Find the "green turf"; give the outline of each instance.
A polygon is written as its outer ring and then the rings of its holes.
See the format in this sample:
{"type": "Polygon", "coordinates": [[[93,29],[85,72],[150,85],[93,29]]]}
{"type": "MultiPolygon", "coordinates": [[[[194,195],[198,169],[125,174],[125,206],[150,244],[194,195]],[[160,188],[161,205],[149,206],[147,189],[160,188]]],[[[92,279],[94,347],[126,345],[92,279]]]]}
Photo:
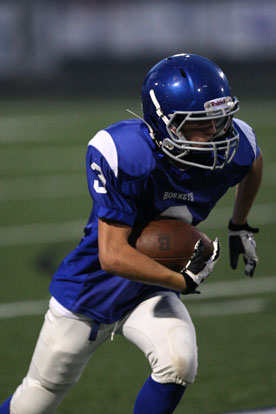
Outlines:
{"type": "MultiPolygon", "coordinates": [[[[85,182],[85,152],[87,143],[93,134],[110,123],[129,116],[125,111],[127,107],[140,113],[138,102],[71,102],[34,101],[0,103],[0,170],[0,227],[37,223],[55,223],[78,220],[87,218],[91,205],[85,182]],[[60,182],[53,182],[55,188],[38,187],[35,178],[52,178],[60,176],[64,177],[66,188],[72,188],[72,195],[57,196],[60,182]],[[13,188],[17,188],[21,195],[19,199],[13,198],[13,188]],[[25,190],[20,187],[25,183],[25,190]]],[[[195,384],[188,389],[176,413],[207,414],[276,405],[275,394],[276,372],[275,335],[275,292],[250,296],[266,300],[264,312],[223,316],[193,317],[197,331],[199,350],[199,371],[195,384]]],[[[148,364],[141,352],[118,335],[113,342],[109,341],[93,356],[80,381],[68,396],[59,410],[60,414],[80,414],[95,413],[130,414],[138,391],[150,372],[148,364]]],[[[49,298],[48,287],[51,276],[60,260],[78,241],[77,236],[75,240],[0,247],[1,271],[0,303],[49,298]]],[[[0,402],[12,393],[26,371],[43,318],[43,315],[4,319],[0,319],[0,402]]],[[[264,184],[257,199],[257,204],[276,204],[276,188],[274,182],[276,166],[276,131],[275,102],[257,102],[244,103],[240,116],[253,125],[263,151],[267,168],[264,175],[264,184]]],[[[257,237],[260,261],[255,278],[275,275],[275,239],[276,225],[274,220],[260,225],[260,233],[257,237]]],[[[225,280],[243,280],[242,266],[235,272],[229,269],[226,230],[208,228],[208,234],[212,237],[219,235],[222,245],[222,256],[209,283],[225,280]]],[[[234,192],[230,191],[218,204],[218,208],[231,208],[234,192]]],[[[251,219],[253,225],[259,225],[253,208],[251,219]]],[[[197,304],[188,302],[192,317],[197,304]]],[[[223,302],[223,298],[212,301],[223,302]]],[[[225,216],[225,226],[229,217],[225,216]]]]}

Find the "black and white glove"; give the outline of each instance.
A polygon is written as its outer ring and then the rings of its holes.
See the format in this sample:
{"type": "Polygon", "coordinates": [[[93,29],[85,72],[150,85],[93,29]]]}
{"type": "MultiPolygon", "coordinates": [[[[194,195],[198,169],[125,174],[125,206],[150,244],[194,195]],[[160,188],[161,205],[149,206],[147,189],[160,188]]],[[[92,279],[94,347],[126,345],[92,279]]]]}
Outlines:
{"type": "Polygon", "coordinates": [[[186,287],[182,294],[199,293],[196,289],[211,273],[215,265],[219,258],[220,252],[220,245],[217,237],[213,242],[213,252],[211,257],[206,261],[204,257],[204,246],[202,240],[198,240],[195,246],[193,254],[191,258],[185,267],[185,268],[180,271],[184,278],[186,283],[186,287]]]}
{"type": "Polygon", "coordinates": [[[256,243],[254,239],[253,233],[258,233],[259,229],[257,228],[253,228],[247,224],[247,222],[243,225],[239,225],[233,224],[230,219],[228,226],[230,262],[231,269],[236,269],[238,264],[239,255],[242,254],[244,259],[245,267],[244,273],[249,276],[252,277],[254,273],[256,266],[258,262],[258,258],[256,250],[256,243]]]}

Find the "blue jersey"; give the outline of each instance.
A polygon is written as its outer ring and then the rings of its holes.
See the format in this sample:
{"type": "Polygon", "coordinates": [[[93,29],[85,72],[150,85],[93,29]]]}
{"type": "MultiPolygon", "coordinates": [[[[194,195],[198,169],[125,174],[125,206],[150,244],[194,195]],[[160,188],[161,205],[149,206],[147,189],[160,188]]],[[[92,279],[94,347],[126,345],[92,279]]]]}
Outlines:
{"type": "Polygon", "coordinates": [[[259,153],[254,132],[246,123],[240,120],[233,120],[240,137],[238,150],[232,162],[223,169],[213,171],[192,167],[184,171],[173,166],[168,160],[155,146],[143,121],[139,120],[129,120],[119,122],[97,133],[89,143],[86,158],[88,187],[93,201],[93,207],[80,244],[64,259],[54,275],[50,287],[51,294],[65,307],[74,312],[83,314],[103,323],[113,323],[133,308],[148,295],[164,288],[131,281],[122,277],[102,271],[98,255],[98,217],[118,221],[132,227],[135,223],[153,220],[161,216],[174,218],[186,221],[195,225],[206,219],[212,209],[228,188],[237,184],[245,177],[259,153]]]}

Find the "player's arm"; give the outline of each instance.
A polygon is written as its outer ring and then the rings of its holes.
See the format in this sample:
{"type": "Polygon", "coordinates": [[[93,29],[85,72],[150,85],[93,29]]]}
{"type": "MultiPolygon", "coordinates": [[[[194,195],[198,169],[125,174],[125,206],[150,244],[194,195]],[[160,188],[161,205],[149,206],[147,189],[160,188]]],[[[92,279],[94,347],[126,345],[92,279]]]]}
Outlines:
{"type": "Polygon", "coordinates": [[[195,249],[194,254],[187,266],[181,273],[175,272],[162,265],[138,251],[128,243],[128,239],[131,232],[131,227],[120,223],[99,218],[98,225],[99,258],[102,269],[110,273],[113,273],[134,281],[148,284],[160,286],[178,291],[184,294],[193,293],[199,285],[202,282],[210,275],[219,256],[219,244],[218,240],[214,240],[214,252],[211,258],[206,262],[204,258],[203,243],[197,243],[195,249]]]}
{"type": "Polygon", "coordinates": [[[246,223],[248,215],[250,211],[259,189],[261,184],[263,169],[263,157],[261,152],[258,157],[254,162],[249,172],[245,178],[237,185],[235,201],[232,218],[231,220],[233,224],[242,225],[246,223]]]}
{"type": "Polygon", "coordinates": [[[186,286],[185,280],[182,275],[169,269],[146,256],[131,246],[128,242],[128,238],[131,232],[131,227],[117,222],[102,219],[98,219],[98,226],[99,259],[102,269],[110,273],[114,273],[131,280],[148,284],[161,286],[179,291],[185,290],[186,286]]]}
{"type": "Polygon", "coordinates": [[[237,268],[239,257],[242,253],[245,264],[245,274],[252,277],[254,273],[258,260],[256,249],[256,243],[254,239],[253,233],[257,233],[259,230],[252,227],[247,223],[247,218],[260,187],[263,170],[263,158],[261,152],[258,157],[254,162],[250,171],[237,187],[233,214],[228,226],[229,234],[229,242],[230,264],[233,269],[237,268]]]}

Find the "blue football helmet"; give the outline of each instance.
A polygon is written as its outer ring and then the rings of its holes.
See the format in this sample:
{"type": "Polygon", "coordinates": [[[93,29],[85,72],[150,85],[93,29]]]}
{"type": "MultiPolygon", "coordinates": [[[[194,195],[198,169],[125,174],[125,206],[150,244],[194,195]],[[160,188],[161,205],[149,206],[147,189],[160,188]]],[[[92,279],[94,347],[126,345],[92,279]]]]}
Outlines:
{"type": "Polygon", "coordinates": [[[142,104],[144,119],[150,130],[153,139],[162,152],[181,168],[187,168],[187,166],[193,166],[211,170],[220,169],[231,162],[237,150],[239,141],[239,135],[232,123],[233,114],[239,110],[239,103],[236,97],[231,97],[231,90],[227,78],[221,69],[214,63],[206,58],[193,54],[184,53],[166,58],[158,63],[148,72],[142,87],[142,104]],[[211,142],[197,142],[187,140],[182,132],[184,124],[189,121],[203,121],[216,119],[216,134],[211,142]]]}

